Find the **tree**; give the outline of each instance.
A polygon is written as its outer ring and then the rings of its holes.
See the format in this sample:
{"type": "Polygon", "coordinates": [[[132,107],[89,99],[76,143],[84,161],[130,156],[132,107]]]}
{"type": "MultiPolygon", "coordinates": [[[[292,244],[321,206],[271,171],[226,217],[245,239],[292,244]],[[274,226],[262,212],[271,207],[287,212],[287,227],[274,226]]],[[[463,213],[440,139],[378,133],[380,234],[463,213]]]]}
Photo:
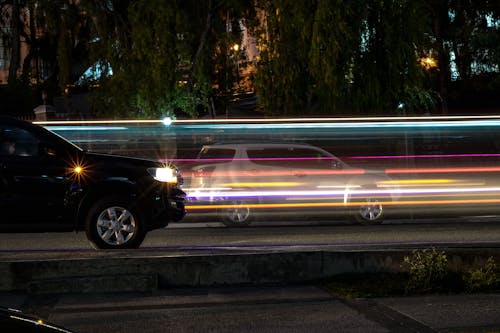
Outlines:
{"type": "MultiPolygon", "coordinates": [[[[363,26],[361,33],[362,39],[359,51],[354,59],[352,91],[350,95],[353,108],[364,113],[379,113],[388,114],[395,113],[397,105],[409,105],[408,100],[412,100],[415,93],[420,94],[425,88],[423,78],[424,73],[417,61],[420,51],[427,47],[425,36],[428,32],[429,23],[426,19],[426,11],[420,2],[401,0],[372,2],[366,7],[362,17],[363,26]]],[[[417,110],[421,107],[413,105],[417,110]]]]}
{"type": "Polygon", "coordinates": [[[7,41],[7,45],[10,49],[10,62],[8,88],[12,96],[20,96],[11,102],[23,105],[29,95],[38,95],[33,100],[32,105],[25,107],[22,112],[31,112],[33,107],[41,101],[40,90],[45,90],[51,96],[57,96],[64,92],[68,86],[74,83],[85,65],[87,36],[85,15],[72,0],[27,0],[23,1],[11,0],[0,3],[3,19],[0,24],[5,27],[7,22],[10,27],[7,31],[3,30],[3,39],[7,41]],[[20,47],[21,40],[25,46],[25,55],[22,60],[20,47]],[[43,71],[39,66],[43,62],[43,71]]]}
{"type": "Polygon", "coordinates": [[[424,7],[418,2],[406,0],[378,1],[365,2],[357,0],[345,1],[310,0],[298,3],[276,0],[262,0],[257,3],[265,14],[262,35],[263,50],[257,78],[259,93],[266,108],[271,113],[284,114],[302,114],[309,112],[327,114],[343,112],[360,113],[394,113],[398,104],[408,104],[404,99],[416,101],[411,95],[425,91],[422,68],[418,67],[417,54],[425,45],[425,37],[429,23],[421,19],[425,16],[424,7]]]}
{"type": "Polygon", "coordinates": [[[247,1],[238,0],[178,1],[110,1],[103,4],[101,1],[88,1],[84,4],[94,20],[94,43],[92,47],[93,60],[102,62],[112,67],[113,76],[102,76],[99,81],[100,89],[95,91],[95,106],[103,113],[115,116],[126,115],[140,117],[176,116],[176,114],[186,114],[192,117],[197,116],[199,107],[206,107],[210,96],[216,94],[212,87],[222,87],[224,82],[217,82],[220,77],[217,70],[221,68],[221,37],[226,31],[226,23],[223,19],[230,7],[236,11],[235,18],[248,13],[251,6],[247,1]]]}
{"type": "Polygon", "coordinates": [[[312,83],[309,67],[309,46],[313,25],[313,20],[316,7],[316,1],[293,2],[282,0],[274,1],[258,1],[257,6],[261,9],[263,24],[262,28],[258,33],[260,37],[259,43],[261,44],[260,59],[257,72],[255,86],[267,113],[274,115],[291,115],[301,113],[307,113],[309,104],[312,99],[309,93],[312,83]]]}
{"type": "Polygon", "coordinates": [[[94,109],[99,115],[117,117],[201,116],[203,110],[211,107],[213,98],[226,101],[237,91],[236,70],[240,53],[230,49],[241,42],[241,28],[243,24],[259,38],[260,54],[254,84],[261,104],[269,115],[394,114],[431,112],[440,104],[439,112],[446,115],[449,104],[456,107],[467,97],[470,104],[478,100],[489,101],[500,84],[500,2],[493,0],[480,1],[464,0],[383,0],[374,1],[352,0],[306,0],[302,1],[268,0],[154,0],[150,1],[140,0],[0,0],[0,25],[11,28],[2,30],[2,38],[9,48],[10,55],[9,82],[10,89],[51,89],[50,95],[65,94],[87,67],[92,63],[99,78],[89,83],[94,109]],[[426,57],[436,62],[436,67],[427,68],[418,62],[426,57]],[[27,55],[22,61],[20,54],[20,39],[27,45],[27,55]],[[37,66],[41,59],[44,63],[44,74],[37,66]]]}
{"type": "Polygon", "coordinates": [[[500,87],[500,4],[496,1],[488,1],[450,0],[444,5],[442,19],[446,34],[444,43],[442,59],[446,60],[446,53],[452,57],[449,61],[450,69],[453,65],[453,76],[448,76],[446,84],[448,93],[447,98],[451,108],[472,108],[476,109],[498,107],[496,92],[500,87]]]}
{"type": "Polygon", "coordinates": [[[309,88],[314,90],[309,94],[317,96],[317,108],[322,113],[346,112],[350,105],[348,99],[355,71],[354,67],[354,60],[358,53],[362,40],[360,32],[362,28],[361,13],[362,4],[358,1],[343,2],[339,0],[335,1],[320,0],[315,11],[310,49],[310,69],[315,85],[309,88]]]}

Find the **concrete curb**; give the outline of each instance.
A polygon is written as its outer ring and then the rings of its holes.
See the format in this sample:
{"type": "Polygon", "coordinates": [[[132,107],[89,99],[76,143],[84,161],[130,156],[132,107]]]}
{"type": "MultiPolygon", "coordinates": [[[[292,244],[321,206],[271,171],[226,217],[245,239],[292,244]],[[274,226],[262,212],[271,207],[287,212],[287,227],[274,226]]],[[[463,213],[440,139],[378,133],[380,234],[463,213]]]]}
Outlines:
{"type": "MultiPolygon", "coordinates": [[[[387,250],[318,251],[302,252],[289,252],[172,256],[155,254],[142,257],[131,257],[110,252],[109,255],[96,258],[37,260],[0,260],[0,291],[22,291],[34,293],[48,293],[144,291],[175,287],[191,287],[237,285],[252,285],[298,283],[304,283],[321,280],[343,273],[396,272],[400,272],[404,256],[411,254],[411,250],[387,250]]],[[[500,262],[500,249],[492,248],[448,248],[442,249],[446,252],[450,270],[459,272],[482,266],[489,257],[493,257],[496,262],[500,262]]]]}

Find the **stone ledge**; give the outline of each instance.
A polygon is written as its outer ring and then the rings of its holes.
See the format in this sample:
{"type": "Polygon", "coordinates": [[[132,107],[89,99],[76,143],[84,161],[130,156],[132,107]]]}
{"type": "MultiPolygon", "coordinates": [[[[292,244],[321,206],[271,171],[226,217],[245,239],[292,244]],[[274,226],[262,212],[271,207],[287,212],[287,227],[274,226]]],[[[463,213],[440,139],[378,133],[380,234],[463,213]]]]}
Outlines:
{"type": "MultiPolygon", "coordinates": [[[[329,278],[336,275],[346,273],[397,272],[402,270],[401,264],[405,255],[411,254],[411,250],[389,250],[314,251],[207,255],[138,257],[116,256],[111,261],[109,257],[86,259],[11,261],[5,260],[0,261],[0,291],[28,291],[40,293],[45,291],[58,292],[139,291],[177,287],[187,287],[278,284],[311,282],[329,278]],[[115,283],[122,278],[123,283],[115,283]]],[[[447,255],[450,271],[464,271],[482,266],[491,255],[496,262],[500,262],[500,248],[443,248],[447,255]]]]}

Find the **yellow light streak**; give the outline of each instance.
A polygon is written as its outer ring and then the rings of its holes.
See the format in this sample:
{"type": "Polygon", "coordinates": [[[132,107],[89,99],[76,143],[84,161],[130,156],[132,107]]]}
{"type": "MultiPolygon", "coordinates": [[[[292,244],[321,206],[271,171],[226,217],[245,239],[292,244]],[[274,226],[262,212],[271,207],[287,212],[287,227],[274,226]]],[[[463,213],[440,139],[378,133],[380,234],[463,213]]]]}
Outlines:
{"type": "Polygon", "coordinates": [[[464,182],[462,180],[452,179],[404,179],[400,180],[393,180],[381,181],[376,184],[379,185],[425,185],[446,184],[453,184],[460,183],[464,182]]]}

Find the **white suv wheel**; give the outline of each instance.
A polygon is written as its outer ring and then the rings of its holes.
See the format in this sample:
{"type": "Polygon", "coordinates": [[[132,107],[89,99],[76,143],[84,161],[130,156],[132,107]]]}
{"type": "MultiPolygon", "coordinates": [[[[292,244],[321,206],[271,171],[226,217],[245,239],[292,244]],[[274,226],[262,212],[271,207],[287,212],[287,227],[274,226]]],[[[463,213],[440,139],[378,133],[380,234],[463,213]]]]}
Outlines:
{"type": "Polygon", "coordinates": [[[223,222],[226,226],[246,226],[251,223],[252,217],[252,212],[250,208],[243,202],[238,201],[232,203],[233,207],[226,209],[222,210],[219,214],[222,218],[223,222]]]}

